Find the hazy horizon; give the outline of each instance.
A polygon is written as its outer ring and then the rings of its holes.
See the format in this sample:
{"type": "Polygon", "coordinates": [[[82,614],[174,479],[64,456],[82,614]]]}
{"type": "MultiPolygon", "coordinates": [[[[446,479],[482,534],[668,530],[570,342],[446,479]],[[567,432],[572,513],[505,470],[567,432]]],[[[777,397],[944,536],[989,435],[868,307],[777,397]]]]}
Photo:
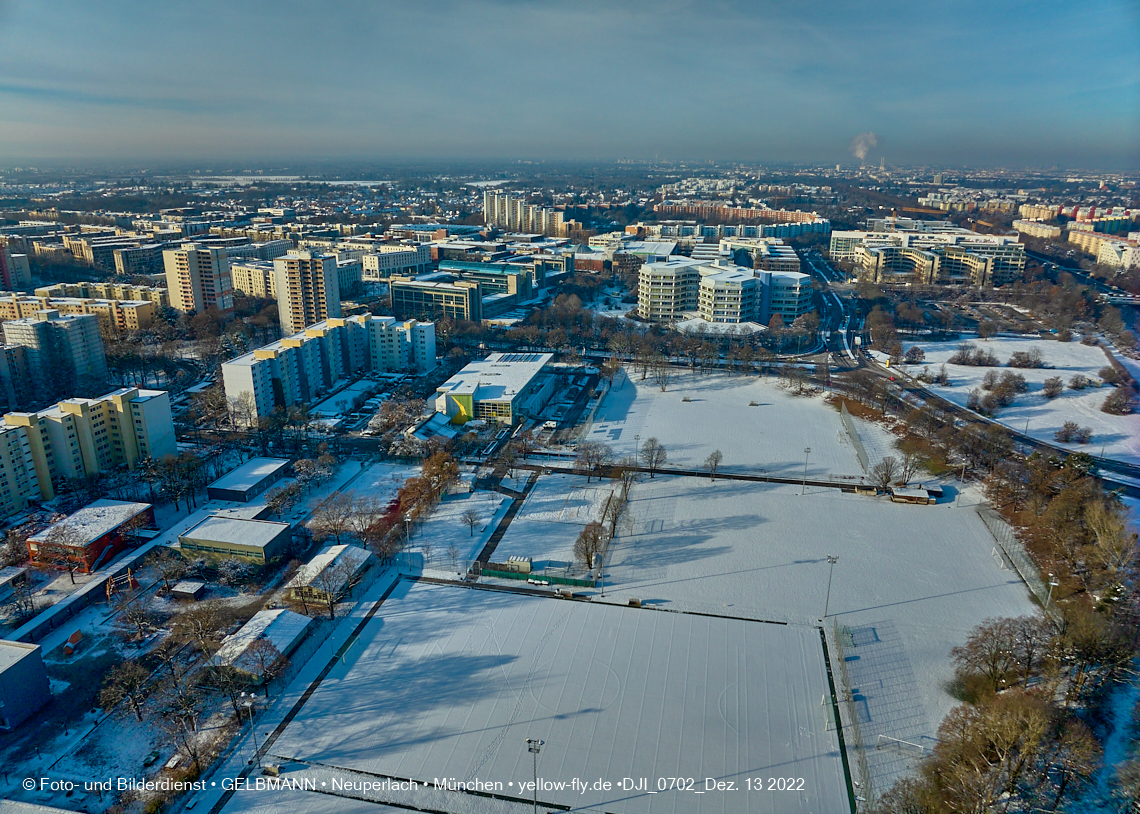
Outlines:
{"type": "Polygon", "coordinates": [[[390,3],[343,3],[330,10],[300,3],[197,4],[194,8],[122,1],[110,8],[74,2],[49,5],[11,0],[0,4],[0,139],[3,163],[158,162],[181,164],[394,163],[642,160],[846,164],[930,165],[935,166],[1078,167],[1090,170],[1128,171],[1140,168],[1140,11],[1135,3],[1107,0],[1085,3],[961,3],[932,6],[892,1],[856,9],[842,3],[799,5],[720,1],[554,5],[524,0],[441,0],[428,8],[390,3]]]}

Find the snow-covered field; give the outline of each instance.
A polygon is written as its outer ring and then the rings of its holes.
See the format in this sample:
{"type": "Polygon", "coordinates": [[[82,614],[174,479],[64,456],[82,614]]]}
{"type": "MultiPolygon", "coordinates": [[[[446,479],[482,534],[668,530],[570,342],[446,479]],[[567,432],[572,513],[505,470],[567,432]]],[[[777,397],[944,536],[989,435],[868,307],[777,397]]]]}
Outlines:
{"type": "MultiPolygon", "coordinates": [[[[969,344],[994,353],[1004,366],[1014,351],[1041,350],[1047,368],[1033,369],[977,367],[945,364],[953,386],[933,388],[938,394],[958,405],[965,406],[970,390],[976,388],[981,392],[982,380],[988,370],[1011,371],[1022,374],[1029,385],[1029,392],[1018,396],[1014,404],[997,412],[994,419],[1011,428],[1025,433],[1028,419],[1028,435],[1055,444],[1054,432],[1067,420],[1092,429],[1093,437],[1089,445],[1065,444],[1067,448],[1099,455],[1103,446],[1105,456],[1130,463],[1140,463],[1140,414],[1117,416],[1102,412],[1100,407],[1111,390],[1108,386],[1079,391],[1068,389],[1070,378],[1079,373],[1099,382],[1098,372],[1110,363],[1101,348],[1085,346],[1078,342],[1065,343],[1049,340],[999,337],[988,340],[970,339],[969,344]],[[1043,381],[1059,375],[1067,386],[1064,392],[1052,401],[1042,395],[1043,381]]],[[[961,343],[955,342],[917,343],[927,355],[925,365],[934,372],[954,354],[961,343]]],[[[907,367],[910,374],[918,374],[923,366],[914,365],[907,367]]],[[[1130,360],[1122,360],[1130,370],[1136,364],[1130,360]]]]}
{"type": "Polygon", "coordinates": [[[419,476],[421,468],[416,465],[388,462],[378,462],[370,465],[354,480],[347,486],[347,490],[383,501],[387,501],[395,498],[399,490],[409,478],[419,476]]]}
{"type": "Polygon", "coordinates": [[[537,571],[547,567],[563,567],[574,560],[573,547],[582,527],[591,521],[600,521],[608,497],[617,487],[613,482],[596,479],[587,484],[585,477],[565,474],[550,474],[540,478],[494,551],[495,562],[504,562],[510,556],[530,556],[533,561],[532,567],[537,571]]]}
{"type": "Polygon", "coordinates": [[[814,629],[403,582],[367,624],[357,645],[334,667],[272,747],[278,757],[416,780],[501,781],[503,795],[529,798],[517,785],[533,778],[526,738],[544,739],[537,776],[553,783],[648,778],[646,791],[542,789],[538,800],[598,812],[835,812],[847,810],[847,796],[837,740],[819,700],[830,695],[818,631],[814,629]],[[803,777],[802,792],[747,791],[748,778],[803,777]],[[703,793],[705,777],[735,782],[738,790],[703,793]],[[657,778],[694,778],[692,790],[660,788],[657,778]]]}
{"type": "Polygon", "coordinates": [[[460,570],[465,570],[467,563],[479,554],[511,499],[495,492],[480,491],[474,493],[450,495],[440,502],[426,521],[415,529],[409,547],[410,551],[428,555],[433,566],[449,568],[453,565],[460,570]],[[461,516],[470,508],[474,508],[480,517],[473,530],[461,516]],[[454,548],[457,553],[454,560],[449,552],[454,548]]]}
{"type": "Polygon", "coordinates": [[[807,469],[808,477],[863,474],[854,451],[845,436],[838,412],[817,396],[792,396],[779,386],[776,379],[715,374],[703,375],[679,371],[664,393],[650,379],[639,381],[639,373],[610,391],[597,413],[587,439],[608,444],[618,458],[632,453],[650,437],[656,437],[666,449],[669,466],[699,468],[715,449],[723,453],[722,470],[736,472],[762,472],[780,475],[803,475],[805,463],[805,448],[811,448],[807,469]]]}
{"type": "MultiPolygon", "coordinates": [[[[795,486],[660,476],[640,481],[632,491],[628,522],[611,546],[605,572],[606,600],[625,603],[630,596],[660,608],[816,625],[824,615],[829,573],[826,555],[838,555],[827,612],[855,631],[854,659],[848,662],[854,685],[861,697],[861,734],[873,745],[878,733],[930,746],[941,719],[956,702],[942,688],[952,673],[948,650],[963,642],[969,630],[987,617],[1033,613],[1034,607],[1016,573],[1001,569],[991,554],[994,542],[973,507],[980,497],[964,494],[959,509],[951,501],[933,506],[895,504],[886,499],[845,494],[833,489],[809,489],[803,497],[795,486]]],[[[872,754],[888,764],[872,774],[889,777],[906,767],[892,763],[895,753],[872,754]]]]}

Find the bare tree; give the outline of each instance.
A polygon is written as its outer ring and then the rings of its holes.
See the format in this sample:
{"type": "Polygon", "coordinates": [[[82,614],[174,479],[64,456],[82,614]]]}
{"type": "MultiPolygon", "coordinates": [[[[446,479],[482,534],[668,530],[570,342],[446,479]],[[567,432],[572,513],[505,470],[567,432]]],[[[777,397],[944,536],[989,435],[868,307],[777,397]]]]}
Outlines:
{"type": "Polygon", "coordinates": [[[612,449],[604,443],[592,441],[585,441],[579,445],[577,452],[576,467],[587,475],[588,484],[593,474],[612,461],[612,449]]]}
{"type": "Polygon", "coordinates": [[[888,488],[895,480],[898,470],[896,459],[892,456],[886,456],[872,467],[871,474],[872,480],[875,485],[882,489],[888,488]]]}
{"type": "Polygon", "coordinates": [[[155,621],[155,616],[144,604],[127,599],[122,599],[115,604],[119,624],[131,631],[130,638],[136,638],[140,641],[144,639],[148,631],[152,628],[155,621]]]}
{"type": "Polygon", "coordinates": [[[360,495],[352,501],[351,512],[347,519],[348,527],[352,534],[366,546],[373,545],[378,534],[384,531],[384,520],[387,510],[387,505],[373,496],[360,495]]]}
{"type": "Polygon", "coordinates": [[[715,478],[720,465],[723,459],[723,453],[718,449],[710,453],[705,460],[704,465],[710,476],[710,481],[715,482],[715,478]]]}
{"type": "Polygon", "coordinates": [[[245,651],[244,656],[252,670],[260,679],[268,699],[270,681],[281,673],[287,668],[289,661],[271,641],[263,637],[258,637],[245,651]]]}
{"type": "Polygon", "coordinates": [[[655,360],[653,366],[653,375],[654,383],[659,387],[662,392],[666,391],[668,385],[672,379],[674,373],[673,369],[669,363],[668,359],[662,357],[655,360]]]}
{"type": "Polygon", "coordinates": [[[215,635],[222,624],[222,617],[219,606],[213,602],[202,602],[184,611],[178,618],[174,626],[174,631],[181,639],[195,643],[200,651],[207,655],[212,652],[215,641],[215,635]]]}
{"type": "Polygon", "coordinates": [[[193,764],[195,771],[201,773],[204,747],[198,735],[197,728],[198,718],[201,713],[198,700],[188,696],[185,703],[179,704],[177,709],[168,717],[163,720],[160,726],[163,733],[174,745],[178,753],[193,764]]]}
{"type": "Polygon", "coordinates": [[[351,529],[350,522],[354,513],[353,498],[351,494],[338,492],[324,499],[318,504],[308,525],[310,529],[318,540],[333,538],[338,544],[342,542],[342,538],[349,533],[351,529]]]}
{"type": "Polygon", "coordinates": [[[150,558],[150,562],[156,569],[163,582],[165,590],[169,591],[171,587],[171,581],[177,581],[189,572],[190,566],[177,550],[165,547],[156,548],[150,558]]]}
{"type": "Polygon", "coordinates": [[[112,668],[106,676],[99,697],[100,706],[107,710],[126,700],[135,712],[138,721],[143,722],[141,706],[145,696],[145,689],[148,677],[148,671],[138,663],[133,661],[124,661],[112,668]]]}
{"type": "Polygon", "coordinates": [[[951,649],[951,657],[955,661],[959,675],[975,674],[984,677],[994,692],[1001,689],[1011,671],[1017,666],[1015,626],[1012,619],[1005,618],[991,618],[978,625],[969,635],[964,645],[951,649]]]}
{"type": "Polygon", "coordinates": [[[614,475],[616,479],[620,481],[623,495],[628,497],[629,491],[632,485],[636,480],[638,472],[638,463],[635,456],[624,456],[616,466],[614,475]]]}
{"type": "Polygon", "coordinates": [[[921,457],[914,449],[903,449],[902,455],[899,479],[905,484],[910,482],[912,478],[916,475],[921,464],[921,457]]]}
{"type": "Polygon", "coordinates": [[[656,437],[652,437],[643,442],[640,452],[640,456],[643,463],[650,473],[652,479],[656,471],[667,463],[667,454],[665,449],[660,443],[656,437]]]}
{"type": "Polygon", "coordinates": [[[595,559],[601,552],[605,539],[605,532],[601,523],[594,521],[585,525],[581,531],[574,545],[574,555],[584,563],[587,569],[593,569],[595,559]]]}
{"type": "Polygon", "coordinates": [[[329,613],[330,619],[334,619],[337,603],[346,590],[355,571],[353,562],[345,558],[334,561],[314,575],[310,582],[311,588],[318,593],[321,603],[329,613]]]}
{"type": "Polygon", "coordinates": [[[473,536],[474,527],[481,522],[481,514],[476,508],[471,507],[462,512],[461,519],[469,526],[470,536],[473,536]]]}
{"type": "Polygon", "coordinates": [[[65,568],[69,574],[72,584],[75,584],[74,572],[77,568],[86,567],[85,554],[85,546],[88,541],[78,529],[64,522],[59,522],[50,528],[44,538],[37,543],[36,560],[57,567],[65,568]]]}

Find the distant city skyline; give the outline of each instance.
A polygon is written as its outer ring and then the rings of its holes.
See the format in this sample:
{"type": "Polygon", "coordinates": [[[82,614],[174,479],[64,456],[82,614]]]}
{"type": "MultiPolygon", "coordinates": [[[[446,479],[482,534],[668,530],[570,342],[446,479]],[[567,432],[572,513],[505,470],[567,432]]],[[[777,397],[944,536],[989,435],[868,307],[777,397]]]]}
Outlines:
{"type": "Polygon", "coordinates": [[[15,0],[0,6],[0,162],[272,162],[559,159],[649,159],[906,165],[1039,167],[1054,166],[1126,171],[1140,169],[1140,7],[1127,1],[985,3],[775,4],[726,0],[555,4],[518,0],[442,0],[429,6],[392,3],[341,3],[329,9],[291,2],[177,5],[122,2],[112,8],[74,2],[47,5],[15,0]]]}

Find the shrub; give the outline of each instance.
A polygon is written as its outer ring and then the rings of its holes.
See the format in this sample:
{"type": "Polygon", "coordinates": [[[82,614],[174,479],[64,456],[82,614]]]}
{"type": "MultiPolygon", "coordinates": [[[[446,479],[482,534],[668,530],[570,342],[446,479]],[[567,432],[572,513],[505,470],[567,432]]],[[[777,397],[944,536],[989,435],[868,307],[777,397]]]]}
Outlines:
{"type": "Polygon", "coordinates": [[[1092,437],[1092,432],[1091,428],[1085,427],[1080,427],[1075,421],[1066,421],[1059,429],[1055,431],[1054,437],[1056,441],[1063,443],[1071,443],[1088,444],[1092,437]]]}
{"type": "Polygon", "coordinates": [[[904,359],[909,364],[919,364],[925,361],[925,353],[920,346],[912,346],[906,353],[904,359]]]}
{"type": "Polygon", "coordinates": [[[1122,377],[1119,371],[1111,365],[1107,365],[1098,372],[1098,376],[1105,382],[1111,384],[1118,384],[1122,382],[1122,377]]]}
{"type": "Polygon", "coordinates": [[[1081,390],[1085,389],[1091,385],[1091,381],[1087,377],[1082,374],[1075,374],[1070,380],[1069,385],[1070,389],[1077,390],[1081,390]]]}
{"type": "Polygon", "coordinates": [[[1035,348],[1028,351],[1018,351],[1013,353],[1009,359],[1008,366],[1018,368],[1040,368],[1044,366],[1043,355],[1039,349],[1035,348]]]}
{"type": "Polygon", "coordinates": [[[948,362],[968,366],[998,366],[999,362],[996,356],[990,351],[975,347],[967,343],[962,343],[950,358],[948,362]]]}
{"type": "Polygon", "coordinates": [[[1045,380],[1043,387],[1043,395],[1048,399],[1052,399],[1058,396],[1063,392],[1064,386],[1062,378],[1057,376],[1045,380]]]}
{"type": "Polygon", "coordinates": [[[257,567],[252,563],[236,559],[224,559],[217,565],[218,579],[220,583],[229,587],[241,587],[251,582],[257,572],[257,567]]]}
{"type": "Polygon", "coordinates": [[[1056,341],[1064,343],[1068,343],[1072,341],[1073,335],[1071,330],[1067,328],[1058,329],[1056,336],[1056,341]]]}
{"type": "Polygon", "coordinates": [[[998,375],[996,370],[988,370],[984,376],[982,382],[983,389],[990,391],[994,390],[998,382],[998,375]]]}
{"type": "Polygon", "coordinates": [[[1101,408],[1103,412],[1115,415],[1126,415],[1132,413],[1136,407],[1136,400],[1135,396],[1130,389],[1123,387],[1116,387],[1106,398],[1101,408]]]}
{"type": "Polygon", "coordinates": [[[1095,334],[1084,334],[1081,339],[1081,344],[1088,346],[1097,346],[1099,343],[1099,341],[1095,334]]]}

